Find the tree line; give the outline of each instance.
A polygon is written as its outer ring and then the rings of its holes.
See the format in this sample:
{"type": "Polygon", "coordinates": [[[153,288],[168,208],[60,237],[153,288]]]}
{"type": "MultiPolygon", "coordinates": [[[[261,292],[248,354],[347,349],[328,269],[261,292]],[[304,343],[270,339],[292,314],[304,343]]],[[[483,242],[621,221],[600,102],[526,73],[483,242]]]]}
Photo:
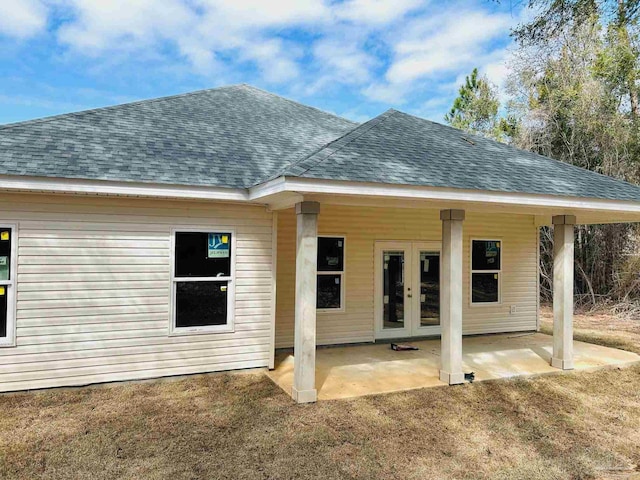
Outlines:
{"type": "MultiPolygon", "coordinates": [[[[511,33],[516,45],[509,67],[511,72],[506,84],[507,101],[501,104],[496,87],[475,68],[467,78],[445,119],[450,125],[562,161],[640,185],[640,30],[638,24],[640,16],[640,0],[530,0],[528,6],[534,13],[532,21],[517,26],[511,33]]],[[[611,302],[626,308],[640,309],[640,228],[629,224],[581,225],[576,228],[575,249],[575,278],[576,300],[579,305],[597,305],[603,302],[611,302]]],[[[541,261],[540,265],[541,297],[550,301],[552,293],[552,229],[546,227],[541,230],[541,261]]]]}

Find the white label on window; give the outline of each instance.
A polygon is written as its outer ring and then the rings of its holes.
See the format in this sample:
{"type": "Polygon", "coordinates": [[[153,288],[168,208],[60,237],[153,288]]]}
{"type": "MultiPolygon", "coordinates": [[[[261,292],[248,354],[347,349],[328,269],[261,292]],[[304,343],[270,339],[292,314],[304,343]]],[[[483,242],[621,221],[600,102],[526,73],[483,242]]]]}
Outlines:
{"type": "Polygon", "coordinates": [[[429,272],[429,259],[425,258],[424,260],[423,269],[425,273],[429,272]]]}
{"type": "Polygon", "coordinates": [[[387,270],[388,268],[388,264],[386,261],[384,264],[384,270],[387,270]]]}
{"type": "Polygon", "coordinates": [[[342,240],[338,240],[337,245],[339,246],[337,247],[341,247],[343,246],[343,242],[342,240]]]}
{"type": "Polygon", "coordinates": [[[335,283],[336,285],[340,284],[340,278],[338,277],[335,278],[335,283]]]}
{"type": "Polygon", "coordinates": [[[388,295],[384,295],[383,298],[383,302],[384,304],[388,304],[389,302],[389,297],[388,295]]]}
{"type": "Polygon", "coordinates": [[[420,300],[422,303],[426,302],[426,294],[421,294],[420,299],[420,300]]]}
{"type": "Polygon", "coordinates": [[[326,257],[326,261],[329,266],[335,266],[339,264],[339,257],[326,257]]]}

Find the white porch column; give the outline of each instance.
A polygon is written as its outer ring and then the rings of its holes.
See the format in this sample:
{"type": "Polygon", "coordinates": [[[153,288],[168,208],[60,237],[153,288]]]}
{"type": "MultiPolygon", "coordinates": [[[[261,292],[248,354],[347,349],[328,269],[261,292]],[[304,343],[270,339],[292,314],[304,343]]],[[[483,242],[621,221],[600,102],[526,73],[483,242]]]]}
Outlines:
{"type": "Polygon", "coordinates": [[[574,274],[574,227],[577,217],[570,215],[553,216],[552,222],[554,226],[554,254],[553,277],[553,307],[554,313],[553,336],[553,352],[551,366],[565,370],[570,370],[574,368],[573,361],[573,314],[574,274]]]}
{"type": "Polygon", "coordinates": [[[296,279],[295,294],[295,323],[294,346],[294,380],[292,390],[292,398],[299,403],[308,403],[317,401],[317,392],[315,386],[316,325],[317,253],[317,219],[320,208],[319,202],[307,202],[296,203],[297,225],[296,279]]]}
{"type": "Polygon", "coordinates": [[[463,302],[462,291],[463,247],[463,221],[465,217],[465,210],[441,210],[440,215],[442,222],[442,243],[440,305],[441,319],[441,357],[440,380],[451,385],[464,383],[464,374],[462,370],[462,306],[463,302]]]}

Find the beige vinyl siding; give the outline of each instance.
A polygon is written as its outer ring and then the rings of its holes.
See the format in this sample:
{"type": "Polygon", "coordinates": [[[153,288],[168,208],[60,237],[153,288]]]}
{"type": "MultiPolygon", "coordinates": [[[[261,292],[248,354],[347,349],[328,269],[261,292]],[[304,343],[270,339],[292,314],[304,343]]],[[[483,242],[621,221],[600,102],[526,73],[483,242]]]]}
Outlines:
{"type": "Polygon", "coordinates": [[[17,330],[16,347],[0,348],[0,391],[86,384],[90,383],[267,366],[270,357],[272,305],[272,215],[263,207],[209,202],[167,201],[132,199],[5,194],[0,196],[0,221],[18,223],[17,330]],[[214,229],[218,226],[236,228],[235,332],[169,336],[171,229],[177,227],[214,229]]]}
{"type": "MultiPolygon", "coordinates": [[[[464,334],[535,330],[537,310],[537,260],[537,230],[532,216],[522,216],[468,212],[464,225],[464,243],[463,328],[464,334]],[[470,271],[470,238],[494,238],[503,241],[502,304],[489,306],[471,306],[469,293],[470,271]],[[510,305],[516,305],[517,313],[510,314],[510,305]]],[[[332,344],[374,341],[374,246],[376,240],[421,241],[441,241],[441,223],[438,210],[410,208],[404,209],[321,205],[318,234],[342,234],[346,235],[345,312],[317,314],[317,344],[332,344]]],[[[278,213],[278,230],[276,338],[276,347],[290,347],[293,342],[294,320],[295,242],[295,215],[292,209],[278,213]]]]}

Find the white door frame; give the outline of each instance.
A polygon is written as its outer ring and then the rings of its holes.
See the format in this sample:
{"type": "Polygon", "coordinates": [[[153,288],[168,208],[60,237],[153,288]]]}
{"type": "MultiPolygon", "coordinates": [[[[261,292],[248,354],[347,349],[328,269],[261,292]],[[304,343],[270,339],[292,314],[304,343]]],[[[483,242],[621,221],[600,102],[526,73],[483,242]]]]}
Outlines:
{"type": "Polygon", "coordinates": [[[375,338],[400,338],[414,336],[422,336],[439,335],[441,331],[441,326],[434,326],[420,327],[420,278],[419,265],[420,251],[441,252],[441,242],[437,241],[376,241],[374,251],[374,292],[375,338]],[[404,305],[405,319],[403,328],[389,329],[384,329],[383,320],[383,284],[382,265],[383,261],[382,254],[385,250],[403,251],[405,256],[404,279],[404,305]]]}
{"type": "Polygon", "coordinates": [[[396,338],[407,337],[411,335],[411,310],[412,304],[409,291],[412,281],[410,277],[409,278],[412,252],[411,242],[403,241],[375,241],[375,259],[374,264],[375,286],[374,290],[375,334],[375,338],[396,338]],[[404,318],[404,328],[384,329],[383,322],[384,301],[383,270],[383,260],[382,255],[385,250],[403,251],[405,256],[404,259],[404,318]]]}
{"type": "MultiPolygon", "coordinates": [[[[441,334],[441,326],[421,326],[421,313],[420,302],[421,298],[420,279],[420,271],[419,264],[421,251],[433,252],[437,252],[441,255],[442,245],[440,241],[426,241],[422,242],[412,242],[412,248],[413,248],[411,269],[413,277],[412,280],[414,294],[412,298],[412,317],[411,321],[412,329],[411,336],[428,336],[441,334]]],[[[442,279],[442,271],[440,268],[440,275],[439,282],[441,287],[442,279]]]]}

